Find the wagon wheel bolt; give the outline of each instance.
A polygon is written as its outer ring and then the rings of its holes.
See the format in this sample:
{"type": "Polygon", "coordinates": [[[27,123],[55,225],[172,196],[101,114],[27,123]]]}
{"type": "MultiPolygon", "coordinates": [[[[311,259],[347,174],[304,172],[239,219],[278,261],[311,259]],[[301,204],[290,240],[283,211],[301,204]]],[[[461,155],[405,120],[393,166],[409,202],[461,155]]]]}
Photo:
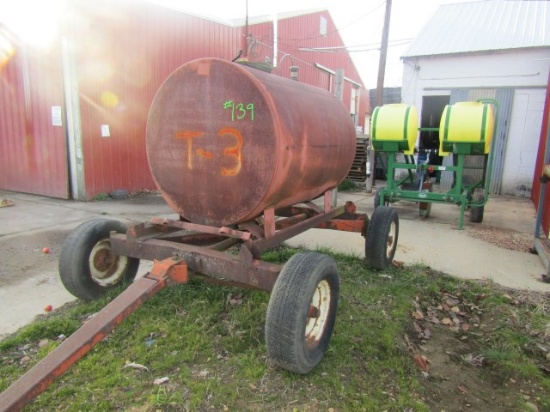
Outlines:
{"type": "Polygon", "coordinates": [[[308,318],[315,318],[319,317],[320,311],[318,308],[312,305],[310,305],[307,314],[308,318]]]}
{"type": "Polygon", "coordinates": [[[101,272],[104,272],[111,268],[116,259],[108,250],[103,250],[99,252],[94,256],[93,264],[95,268],[101,272]]]}
{"type": "Polygon", "coordinates": [[[95,262],[99,263],[97,264],[105,263],[109,263],[111,256],[110,252],[107,250],[100,250],[95,256],[95,262]]]}

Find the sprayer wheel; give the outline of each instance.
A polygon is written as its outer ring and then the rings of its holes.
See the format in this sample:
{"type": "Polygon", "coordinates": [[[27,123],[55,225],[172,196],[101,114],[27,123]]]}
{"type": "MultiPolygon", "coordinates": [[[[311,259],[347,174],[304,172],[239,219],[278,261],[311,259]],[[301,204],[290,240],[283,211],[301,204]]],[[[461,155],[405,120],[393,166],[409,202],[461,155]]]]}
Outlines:
{"type": "MultiPolygon", "coordinates": [[[[481,223],[483,220],[484,210],[484,206],[471,206],[470,211],[469,218],[470,222],[477,223],[481,223]]],[[[483,193],[478,192],[473,194],[472,201],[474,203],[480,203],[484,201],[485,197],[483,193]]]]}
{"type": "Polygon", "coordinates": [[[387,206],[379,206],[374,212],[369,223],[367,233],[365,244],[365,256],[367,266],[376,269],[382,270],[389,266],[393,261],[397,245],[399,230],[399,220],[397,212],[394,208],[387,206]]]}

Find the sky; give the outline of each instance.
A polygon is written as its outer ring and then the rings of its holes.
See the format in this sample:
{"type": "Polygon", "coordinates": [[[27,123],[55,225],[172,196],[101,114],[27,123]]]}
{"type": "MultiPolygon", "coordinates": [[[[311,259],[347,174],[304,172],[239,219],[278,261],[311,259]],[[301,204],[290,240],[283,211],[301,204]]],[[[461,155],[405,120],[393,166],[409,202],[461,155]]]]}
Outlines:
{"type": "MultiPolygon", "coordinates": [[[[371,89],[376,87],[380,54],[379,47],[381,41],[385,10],[385,0],[365,0],[360,2],[348,0],[166,0],[147,0],[173,6],[190,12],[219,20],[226,20],[245,17],[247,8],[249,16],[262,16],[290,11],[314,9],[328,9],[345,45],[354,50],[350,55],[366,87],[371,89]]],[[[440,5],[476,0],[392,0],[389,40],[384,87],[401,86],[402,64],[400,58],[414,37],[418,34],[440,5]]],[[[54,33],[56,28],[56,16],[60,14],[64,0],[0,0],[0,20],[31,41],[47,41],[49,33],[54,33]]]]}
{"type": "MultiPolygon", "coordinates": [[[[381,41],[385,10],[385,0],[366,0],[362,1],[340,0],[236,0],[201,1],[176,0],[156,0],[165,3],[171,3],[192,12],[222,20],[245,17],[247,4],[249,16],[259,16],[290,11],[327,8],[346,46],[360,46],[353,49],[360,51],[349,53],[363,81],[367,88],[376,88],[380,53],[379,48],[381,41]]],[[[384,87],[401,86],[402,66],[400,58],[410,43],[432,16],[440,5],[465,2],[474,0],[392,0],[389,40],[384,87]]]]}

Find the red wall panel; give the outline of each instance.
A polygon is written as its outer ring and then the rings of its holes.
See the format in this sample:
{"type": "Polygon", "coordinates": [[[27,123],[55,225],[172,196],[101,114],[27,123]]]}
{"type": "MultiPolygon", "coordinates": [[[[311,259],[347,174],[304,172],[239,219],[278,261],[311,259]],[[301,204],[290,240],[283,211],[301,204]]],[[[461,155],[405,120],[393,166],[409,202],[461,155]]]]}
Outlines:
{"type": "Polygon", "coordinates": [[[35,49],[15,41],[15,37],[10,36],[15,52],[10,59],[0,65],[0,188],[17,191],[63,198],[68,198],[68,177],[66,139],[63,126],[52,126],[52,106],[63,106],[63,97],[60,49],[54,45],[48,50],[35,49]]]}
{"type": "Polygon", "coordinates": [[[233,27],[145,3],[108,2],[108,7],[97,7],[97,3],[82,2],[75,12],[86,18],[87,24],[74,29],[78,39],[77,62],[80,77],[81,111],[86,191],[88,198],[119,188],[131,191],[155,188],[146,160],[145,141],[147,113],[157,90],[172,71],[188,61],[202,57],[217,57],[228,59],[235,57],[238,47],[236,33],[233,27]],[[110,137],[101,137],[101,125],[109,125],[110,137]],[[100,35],[95,34],[100,27],[100,35]]]}
{"type": "MultiPolygon", "coordinates": [[[[548,142],[549,135],[550,119],[550,71],[549,76],[542,124],[541,133],[537,157],[532,190],[532,200],[537,208],[538,206],[541,190],[541,185],[539,178],[542,174],[545,157],[545,151],[550,142],[548,142]]],[[[542,227],[546,236],[548,237],[550,230],[550,187],[547,182],[543,204],[542,217],[542,227]]]]}

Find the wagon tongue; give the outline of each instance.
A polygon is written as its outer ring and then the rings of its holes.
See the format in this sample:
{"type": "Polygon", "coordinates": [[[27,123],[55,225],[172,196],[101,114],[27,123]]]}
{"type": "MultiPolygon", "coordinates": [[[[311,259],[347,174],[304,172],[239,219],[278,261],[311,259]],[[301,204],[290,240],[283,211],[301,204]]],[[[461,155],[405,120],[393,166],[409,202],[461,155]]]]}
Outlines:
{"type": "Polygon", "coordinates": [[[171,258],[160,261],[156,261],[151,271],[143,277],[137,280],[96,315],[68,338],[59,346],[0,395],[0,412],[15,411],[21,410],[24,406],[41,393],[57,378],[62,375],[75,363],[89,351],[126,318],[146,301],[168,285],[187,282],[187,265],[178,259],[171,258]]]}

